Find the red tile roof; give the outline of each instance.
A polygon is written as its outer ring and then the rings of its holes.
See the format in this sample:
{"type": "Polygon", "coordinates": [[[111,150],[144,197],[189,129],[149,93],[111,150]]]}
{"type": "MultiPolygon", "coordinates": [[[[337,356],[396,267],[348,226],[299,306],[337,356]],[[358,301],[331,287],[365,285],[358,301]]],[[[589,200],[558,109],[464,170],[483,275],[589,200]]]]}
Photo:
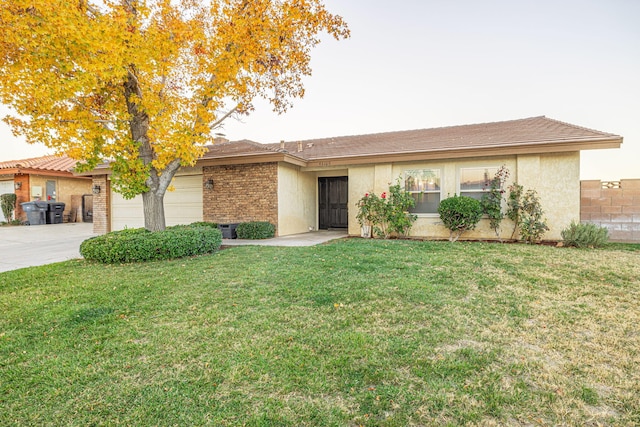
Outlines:
{"type": "Polygon", "coordinates": [[[41,157],[18,160],[0,162],[0,174],[3,169],[27,169],[56,172],[71,172],[76,165],[77,161],[65,156],[60,157],[58,156],[50,155],[41,157]]]}

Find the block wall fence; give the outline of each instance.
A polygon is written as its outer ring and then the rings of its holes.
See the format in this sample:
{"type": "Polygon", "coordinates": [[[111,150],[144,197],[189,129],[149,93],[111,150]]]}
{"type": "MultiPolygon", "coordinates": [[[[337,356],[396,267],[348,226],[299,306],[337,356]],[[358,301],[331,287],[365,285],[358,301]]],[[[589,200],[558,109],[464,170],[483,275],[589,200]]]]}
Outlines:
{"type": "Polygon", "coordinates": [[[580,220],[584,223],[593,223],[600,226],[605,227],[609,230],[610,241],[640,243],[640,179],[626,179],[618,181],[609,181],[589,180],[581,181],[581,199],[580,220]]]}

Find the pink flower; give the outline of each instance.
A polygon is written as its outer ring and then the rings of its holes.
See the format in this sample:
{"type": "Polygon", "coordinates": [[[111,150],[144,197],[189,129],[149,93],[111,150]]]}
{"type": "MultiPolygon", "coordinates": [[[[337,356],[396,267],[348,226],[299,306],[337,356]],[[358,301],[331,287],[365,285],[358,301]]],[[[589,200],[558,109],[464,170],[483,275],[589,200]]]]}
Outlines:
{"type": "Polygon", "coordinates": [[[386,199],[386,192],[383,192],[381,195],[382,200],[383,199],[386,199]]]}
{"type": "Polygon", "coordinates": [[[365,196],[363,197],[369,197],[369,193],[365,193],[365,196]]]}

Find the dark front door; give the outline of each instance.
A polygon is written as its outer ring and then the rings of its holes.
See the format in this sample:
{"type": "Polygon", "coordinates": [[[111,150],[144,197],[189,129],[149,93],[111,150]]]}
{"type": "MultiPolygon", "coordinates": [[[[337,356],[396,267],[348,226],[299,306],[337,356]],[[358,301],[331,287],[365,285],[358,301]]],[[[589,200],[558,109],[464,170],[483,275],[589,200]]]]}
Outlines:
{"type": "Polygon", "coordinates": [[[318,179],[319,189],[319,229],[342,228],[348,228],[348,177],[327,177],[318,179]]]}

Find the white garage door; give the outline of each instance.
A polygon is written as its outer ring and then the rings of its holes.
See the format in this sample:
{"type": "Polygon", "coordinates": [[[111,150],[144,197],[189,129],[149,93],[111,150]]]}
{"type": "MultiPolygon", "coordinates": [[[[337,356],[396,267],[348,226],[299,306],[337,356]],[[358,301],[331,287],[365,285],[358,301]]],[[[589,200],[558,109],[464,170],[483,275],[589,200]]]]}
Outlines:
{"type": "MultiPolygon", "coordinates": [[[[0,195],[7,193],[14,193],[14,182],[12,181],[0,181],[0,195]]],[[[0,221],[7,221],[1,209],[0,210],[0,221]]]]}
{"type": "MultiPolygon", "coordinates": [[[[194,175],[192,176],[176,176],[173,181],[175,191],[171,192],[167,191],[164,198],[165,215],[166,225],[188,224],[193,222],[202,220],[203,205],[202,198],[202,175],[194,175]]],[[[133,199],[127,200],[118,193],[111,191],[111,231],[120,230],[126,228],[137,228],[144,227],[142,196],[137,196],[133,199]]]]}

